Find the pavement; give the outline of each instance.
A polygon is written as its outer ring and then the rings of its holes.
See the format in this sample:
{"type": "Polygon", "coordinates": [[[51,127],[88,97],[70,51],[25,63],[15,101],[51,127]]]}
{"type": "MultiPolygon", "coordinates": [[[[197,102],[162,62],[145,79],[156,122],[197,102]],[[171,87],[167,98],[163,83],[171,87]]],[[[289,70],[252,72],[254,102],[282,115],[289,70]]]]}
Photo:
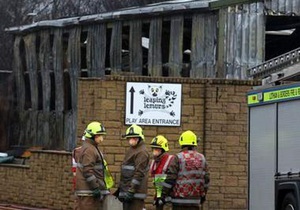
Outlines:
{"type": "MultiPolygon", "coordinates": [[[[104,202],[104,210],[121,210],[123,209],[122,204],[119,200],[115,198],[116,197],[112,195],[108,195],[104,202]]],[[[17,204],[6,204],[0,203],[0,210],[50,210],[52,209],[45,208],[41,208],[25,206],[17,204]]]]}
{"type": "Polygon", "coordinates": [[[49,210],[51,209],[43,208],[39,208],[26,206],[11,204],[0,204],[0,210],[49,210]]]}

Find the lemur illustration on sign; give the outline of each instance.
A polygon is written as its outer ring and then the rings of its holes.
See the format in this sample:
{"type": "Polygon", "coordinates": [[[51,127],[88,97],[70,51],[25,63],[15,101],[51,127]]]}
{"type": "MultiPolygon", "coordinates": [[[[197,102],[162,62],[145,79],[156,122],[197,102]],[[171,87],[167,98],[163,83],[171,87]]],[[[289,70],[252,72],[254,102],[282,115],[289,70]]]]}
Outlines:
{"type": "Polygon", "coordinates": [[[167,109],[171,108],[173,105],[177,97],[177,93],[174,91],[170,90],[166,90],[164,91],[162,86],[152,85],[148,85],[148,89],[146,91],[143,89],[139,91],[139,94],[144,95],[144,108],[143,110],[139,110],[138,115],[140,116],[144,114],[146,112],[153,111],[157,111],[166,112],[170,115],[174,117],[175,116],[175,112],[173,110],[169,111],[167,109]]]}

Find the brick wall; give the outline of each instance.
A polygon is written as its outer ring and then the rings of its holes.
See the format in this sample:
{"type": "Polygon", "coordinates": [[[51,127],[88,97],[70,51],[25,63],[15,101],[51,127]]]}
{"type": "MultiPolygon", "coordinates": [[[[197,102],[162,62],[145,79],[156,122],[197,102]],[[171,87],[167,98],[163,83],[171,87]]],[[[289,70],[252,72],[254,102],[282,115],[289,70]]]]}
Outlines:
{"type": "MultiPolygon", "coordinates": [[[[79,83],[77,133],[79,139],[86,125],[93,120],[101,121],[107,129],[107,135],[101,149],[118,184],[119,178],[120,165],[128,147],[127,142],[120,138],[127,128],[124,124],[125,108],[125,96],[126,82],[143,82],[182,83],[182,114],[180,127],[169,127],[143,126],[147,145],[156,134],[163,134],[169,139],[170,152],[174,154],[179,151],[178,138],[182,131],[189,129],[193,131],[202,139],[199,146],[199,151],[205,154],[209,164],[211,173],[211,186],[203,210],[247,210],[247,114],[246,93],[253,86],[258,84],[251,81],[225,80],[202,80],[196,79],[174,78],[125,77],[111,76],[104,79],[81,79],[79,83]]],[[[7,178],[6,184],[0,189],[12,189],[7,195],[0,191],[0,200],[5,201],[13,197],[14,192],[18,189],[19,179],[23,179],[22,184],[27,188],[32,188],[22,198],[23,202],[27,204],[35,203],[41,206],[46,206],[56,209],[68,208],[72,205],[69,155],[55,155],[51,154],[49,158],[54,162],[58,161],[60,163],[53,166],[55,170],[46,168],[41,170],[43,163],[36,160],[27,168],[16,168],[0,167],[1,185],[3,177],[7,178]],[[29,199],[28,195],[32,195],[31,191],[34,191],[31,185],[33,182],[36,186],[39,193],[29,199]],[[51,199],[46,199],[46,193],[42,194],[47,188],[51,195],[51,199]],[[62,184],[58,189],[53,182],[62,184]],[[37,180],[35,184],[32,180],[33,176],[37,180]],[[18,178],[14,178],[13,174],[18,174],[18,178]],[[64,180],[59,182],[58,177],[64,180]]],[[[151,202],[153,195],[152,180],[149,179],[149,195],[147,199],[147,210],[153,209],[151,202]]],[[[39,155],[38,160],[42,161],[43,154],[34,154],[39,155]]],[[[16,203],[21,203],[20,199],[12,199],[16,203]]]]}
{"type": "Polygon", "coordinates": [[[49,151],[34,151],[29,161],[24,165],[0,164],[0,203],[9,203],[26,205],[36,207],[46,207],[52,209],[72,209],[73,204],[72,197],[73,199],[72,184],[71,159],[71,152],[49,151]]]}

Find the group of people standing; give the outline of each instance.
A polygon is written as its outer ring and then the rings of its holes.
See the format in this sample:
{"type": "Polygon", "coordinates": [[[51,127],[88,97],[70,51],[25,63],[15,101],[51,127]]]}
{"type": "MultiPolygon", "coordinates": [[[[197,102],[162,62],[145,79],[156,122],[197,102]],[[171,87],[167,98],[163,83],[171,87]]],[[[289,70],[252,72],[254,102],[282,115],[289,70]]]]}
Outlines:
{"type": "Polygon", "coordinates": [[[102,210],[105,196],[111,194],[122,202],[123,210],[142,210],[145,206],[144,200],[146,199],[148,186],[148,176],[153,177],[153,182],[155,190],[155,195],[153,200],[153,204],[157,210],[163,210],[166,203],[172,203],[172,210],[180,210],[188,207],[191,210],[199,210],[200,206],[205,200],[209,185],[209,174],[208,165],[203,154],[196,151],[198,140],[194,132],[189,130],[182,133],[179,138],[179,144],[181,147],[181,151],[175,155],[169,154],[169,148],[168,141],[163,135],[159,135],[153,138],[150,144],[152,151],[152,159],[147,150],[143,130],[140,126],[134,124],[127,128],[124,138],[127,139],[130,147],[126,152],[124,159],[121,165],[120,180],[116,192],[110,193],[111,182],[113,182],[107,174],[107,165],[99,146],[107,132],[101,122],[91,122],[85,130],[83,143],[81,147],[73,151],[73,158],[76,163],[76,178],[75,192],[76,198],[74,210],[102,210]]]}

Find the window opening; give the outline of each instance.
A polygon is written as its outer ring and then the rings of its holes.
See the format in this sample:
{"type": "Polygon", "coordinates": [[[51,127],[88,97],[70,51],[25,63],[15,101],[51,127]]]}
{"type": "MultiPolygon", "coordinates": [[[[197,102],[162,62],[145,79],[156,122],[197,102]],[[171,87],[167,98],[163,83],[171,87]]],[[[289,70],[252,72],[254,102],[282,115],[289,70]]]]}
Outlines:
{"type": "Polygon", "coordinates": [[[147,76],[148,74],[148,61],[149,43],[149,37],[150,23],[148,22],[143,22],[142,25],[142,43],[143,61],[143,65],[142,74],[143,76],[147,76]]]}
{"type": "Polygon", "coordinates": [[[265,60],[268,60],[293,50],[300,47],[300,16],[278,16],[266,15],[266,22],[265,45],[265,60]]]}
{"type": "Polygon", "coordinates": [[[129,72],[131,71],[129,61],[130,63],[129,52],[129,39],[130,27],[128,26],[124,26],[123,24],[122,31],[122,71],[125,72],[129,72]]]}

